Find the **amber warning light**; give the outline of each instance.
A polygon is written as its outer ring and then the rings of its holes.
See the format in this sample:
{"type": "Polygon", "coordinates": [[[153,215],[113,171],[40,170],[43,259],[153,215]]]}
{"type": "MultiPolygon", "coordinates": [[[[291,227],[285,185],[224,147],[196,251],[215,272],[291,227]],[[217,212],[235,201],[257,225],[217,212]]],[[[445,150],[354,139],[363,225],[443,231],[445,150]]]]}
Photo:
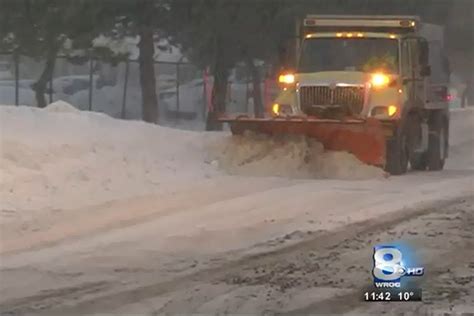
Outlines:
{"type": "Polygon", "coordinates": [[[295,81],[295,76],[292,74],[283,74],[279,76],[278,80],[280,84],[293,84],[295,81]]]}

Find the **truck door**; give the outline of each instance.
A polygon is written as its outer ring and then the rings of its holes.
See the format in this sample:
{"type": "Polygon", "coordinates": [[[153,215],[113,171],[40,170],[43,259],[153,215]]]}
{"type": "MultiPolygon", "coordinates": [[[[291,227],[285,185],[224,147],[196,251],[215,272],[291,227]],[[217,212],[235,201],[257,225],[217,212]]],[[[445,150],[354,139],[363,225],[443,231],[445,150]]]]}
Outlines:
{"type": "Polygon", "coordinates": [[[404,89],[408,92],[409,102],[412,106],[423,106],[425,99],[425,80],[421,75],[420,54],[420,38],[414,38],[406,38],[402,43],[402,76],[404,85],[404,89]]]}

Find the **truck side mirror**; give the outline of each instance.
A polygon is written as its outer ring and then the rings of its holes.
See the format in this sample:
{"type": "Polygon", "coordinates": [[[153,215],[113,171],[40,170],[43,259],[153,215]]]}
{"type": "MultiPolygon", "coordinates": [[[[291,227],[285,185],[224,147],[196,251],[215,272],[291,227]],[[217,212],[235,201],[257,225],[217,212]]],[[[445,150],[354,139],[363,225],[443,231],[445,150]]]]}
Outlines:
{"type": "Polygon", "coordinates": [[[420,71],[420,76],[425,77],[427,77],[431,75],[431,69],[430,65],[422,65],[420,71]]]}

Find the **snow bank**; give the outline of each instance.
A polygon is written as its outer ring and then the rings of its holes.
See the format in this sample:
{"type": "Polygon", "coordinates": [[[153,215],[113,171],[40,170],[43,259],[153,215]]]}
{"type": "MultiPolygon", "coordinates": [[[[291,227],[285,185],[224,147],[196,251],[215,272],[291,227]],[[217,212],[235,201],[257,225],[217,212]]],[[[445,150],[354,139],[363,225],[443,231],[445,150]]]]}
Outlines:
{"type": "Polygon", "coordinates": [[[231,137],[226,133],[193,132],[168,128],[136,121],[118,120],[101,113],[79,111],[74,106],[62,101],[57,101],[42,109],[24,106],[0,106],[0,196],[2,217],[33,217],[34,212],[45,210],[51,212],[63,209],[79,208],[109,201],[150,194],[167,194],[211,178],[226,177],[230,174],[308,178],[329,178],[362,179],[381,176],[383,172],[379,169],[364,165],[348,153],[325,152],[320,144],[303,137],[269,138],[265,136],[249,134],[244,137],[231,137]]]}
{"type": "Polygon", "coordinates": [[[229,137],[219,141],[212,146],[212,151],[216,160],[221,168],[233,174],[268,176],[278,176],[304,178],[364,179],[384,176],[384,171],[378,168],[366,165],[349,153],[325,151],[321,143],[303,136],[291,135],[283,137],[273,137],[251,133],[247,133],[242,136],[229,137]]]}
{"type": "Polygon", "coordinates": [[[28,216],[33,211],[83,207],[107,201],[158,192],[165,193],[185,183],[211,176],[215,168],[205,163],[202,133],[194,133],[166,128],[140,122],[116,120],[104,114],[79,111],[67,103],[61,101],[54,103],[43,109],[21,106],[0,106],[0,175],[0,200],[2,210],[15,210],[9,216],[28,216]]]}
{"type": "Polygon", "coordinates": [[[77,113],[80,111],[77,109],[72,105],[68,103],[61,100],[59,100],[48,105],[45,109],[49,112],[58,112],[69,113],[74,112],[72,113],[77,113]]]}

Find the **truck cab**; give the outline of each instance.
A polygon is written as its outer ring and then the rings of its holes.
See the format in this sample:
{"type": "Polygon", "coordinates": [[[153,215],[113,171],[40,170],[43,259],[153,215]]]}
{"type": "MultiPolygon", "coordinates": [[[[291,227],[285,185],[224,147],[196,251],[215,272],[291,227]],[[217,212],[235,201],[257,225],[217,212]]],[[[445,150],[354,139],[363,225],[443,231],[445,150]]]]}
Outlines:
{"type": "Polygon", "coordinates": [[[405,173],[409,165],[416,170],[441,170],[448,153],[449,122],[448,97],[449,68],[443,53],[443,36],[442,27],[420,23],[419,17],[407,16],[321,16],[309,15],[301,22],[296,46],[297,56],[296,68],[288,69],[279,75],[278,79],[281,90],[270,110],[272,116],[277,117],[301,116],[344,121],[350,119],[376,119],[382,123],[387,143],[386,162],[385,169],[393,174],[405,173]]]}

